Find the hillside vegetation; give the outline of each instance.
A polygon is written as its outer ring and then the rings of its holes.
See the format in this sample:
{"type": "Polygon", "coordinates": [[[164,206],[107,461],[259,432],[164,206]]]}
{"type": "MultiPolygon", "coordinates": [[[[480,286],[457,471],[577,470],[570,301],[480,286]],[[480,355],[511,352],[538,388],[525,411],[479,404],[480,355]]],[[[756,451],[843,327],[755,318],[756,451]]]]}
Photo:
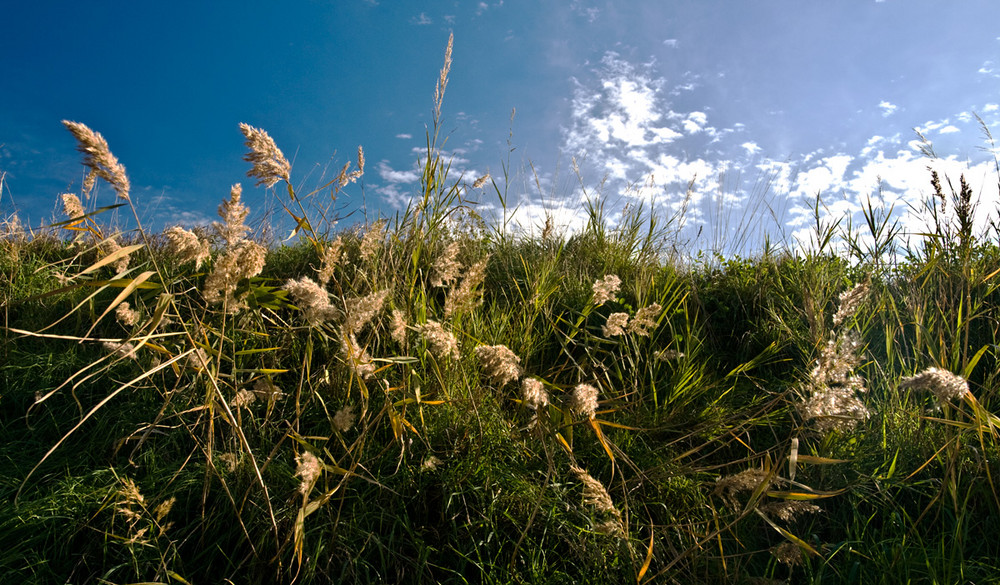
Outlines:
{"type": "MultiPolygon", "coordinates": [[[[9,222],[0,243],[0,296],[3,340],[0,361],[0,581],[14,583],[983,583],[1000,581],[1000,427],[997,372],[1000,248],[975,232],[971,188],[928,175],[932,228],[906,249],[897,246],[897,226],[869,208],[866,234],[818,222],[812,250],[768,246],[753,258],[680,258],[668,219],[637,205],[611,226],[600,201],[592,202],[588,227],[568,236],[547,225],[536,234],[513,233],[476,215],[472,194],[502,190],[489,176],[470,182],[450,176],[435,126],[429,131],[421,187],[404,213],[337,231],[333,202],[364,173],[364,156],[311,194],[294,191],[290,164],[266,131],[242,124],[251,179],[278,194],[297,236],[281,246],[256,236],[238,184],[222,202],[215,226],[152,233],[142,227],[124,168],[98,132],[68,121],[89,171],[85,192],[101,181],[116,192],[115,204],[87,210],[75,193],[61,196],[67,220],[29,235],[9,222]],[[113,208],[132,215],[138,228],[121,234],[103,220],[113,208]]],[[[450,45],[433,107],[438,122],[450,63],[450,45]]]]}

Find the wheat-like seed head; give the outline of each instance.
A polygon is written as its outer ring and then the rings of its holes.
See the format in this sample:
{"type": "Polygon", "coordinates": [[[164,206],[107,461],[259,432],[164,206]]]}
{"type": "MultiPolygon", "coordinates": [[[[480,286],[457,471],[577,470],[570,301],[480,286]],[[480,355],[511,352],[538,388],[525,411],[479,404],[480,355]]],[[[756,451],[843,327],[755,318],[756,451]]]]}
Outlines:
{"type": "Polygon", "coordinates": [[[72,193],[65,193],[60,196],[62,201],[64,213],[68,218],[73,219],[81,217],[86,213],[82,204],[78,196],[72,193]]]}
{"type": "Polygon", "coordinates": [[[227,247],[231,247],[243,240],[249,229],[244,222],[249,213],[249,209],[241,202],[242,188],[241,184],[237,183],[232,186],[229,200],[223,200],[218,209],[218,214],[224,222],[213,222],[213,226],[218,235],[226,242],[227,247]]]}
{"type": "MultiPolygon", "coordinates": [[[[130,183],[124,167],[110,151],[107,143],[103,136],[81,123],[63,120],[64,126],[74,135],[78,143],[78,149],[84,156],[83,164],[91,169],[88,176],[95,175],[107,181],[115,190],[120,198],[129,201],[130,183]]],[[[88,181],[92,185],[93,178],[88,181]]]]}
{"type": "Polygon", "coordinates": [[[244,160],[251,163],[252,167],[247,175],[258,179],[256,186],[263,185],[267,187],[271,187],[280,180],[290,183],[290,164],[267,132],[241,122],[239,126],[246,139],[245,144],[251,151],[244,156],[244,160]]]}
{"type": "Polygon", "coordinates": [[[178,226],[172,226],[164,231],[167,241],[167,247],[168,253],[176,257],[177,261],[181,264],[194,261],[196,270],[200,268],[202,263],[210,257],[210,251],[209,242],[200,238],[193,232],[178,226]]]}

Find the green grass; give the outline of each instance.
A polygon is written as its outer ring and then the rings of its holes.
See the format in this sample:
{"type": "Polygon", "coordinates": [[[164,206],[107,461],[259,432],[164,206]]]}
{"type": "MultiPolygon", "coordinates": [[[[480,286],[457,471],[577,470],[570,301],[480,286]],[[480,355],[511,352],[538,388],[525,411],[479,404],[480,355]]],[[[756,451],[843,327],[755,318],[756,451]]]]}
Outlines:
{"type": "MultiPolygon", "coordinates": [[[[296,241],[267,247],[265,262],[249,269],[250,240],[226,242],[217,229],[191,234],[211,246],[211,257],[201,266],[185,260],[167,236],[138,229],[118,241],[135,247],[128,269],[112,266],[102,211],[54,226],[49,233],[0,238],[0,294],[3,318],[0,370],[0,581],[24,583],[765,583],[984,583],[1000,581],[997,375],[1000,248],[973,235],[968,187],[934,195],[959,212],[911,248],[888,255],[896,228],[869,210],[867,233],[817,221],[817,247],[804,252],[768,248],[756,257],[681,259],[671,219],[637,206],[612,226],[600,201],[592,202],[590,223],[581,233],[517,236],[474,215],[469,186],[441,159],[436,122],[428,137],[422,186],[408,209],[384,222],[337,233],[326,196],[350,185],[345,179],[308,194],[296,193],[284,176],[273,187],[299,231],[296,241]],[[901,382],[933,366],[967,379],[971,392],[944,403],[901,382]],[[805,405],[812,395],[863,384],[865,392],[848,392],[867,415],[826,409],[819,417],[805,405]],[[290,292],[290,279],[318,279],[325,253],[337,244],[342,252],[317,300],[290,292]],[[476,347],[497,345],[513,351],[515,381],[499,381],[477,356],[476,347]],[[434,287],[440,256],[456,241],[462,269],[454,281],[434,287]],[[608,316],[624,312],[632,322],[643,308],[654,316],[648,327],[606,335],[608,316]],[[822,511],[783,521],[772,505],[789,501],[815,503],[822,511]],[[593,284],[608,275],[620,276],[621,286],[607,303],[595,304],[593,284]],[[206,286],[224,267],[231,272],[225,302],[206,299],[206,286]],[[541,379],[549,403],[534,409],[520,386],[523,378],[541,379]],[[449,355],[425,326],[434,321],[454,338],[458,353],[449,355]],[[832,317],[848,302],[840,296],[860,285],[867,291],[839,324],[832,317]],[[581,384],[598,389],[596,413],[580,402],[581,384]],[[140,346],[129,356],[116,355],[102,342],[115,340],[140,346]],[[115,316],[121,300],[139,313],[132,325],[115,316]],[[485,271],[466,280],[471,265],[484,261],[485,271]],[[848,246],[846,256],[831,247],[838,238],[848,246]],[[407,323],[402,339],[396,317],[407,323]]],[[[222,223],[237,228],[244,220],[223,214],[222,223]]],[[[487,181],[502,203],[509,195],[487,181]]]]}

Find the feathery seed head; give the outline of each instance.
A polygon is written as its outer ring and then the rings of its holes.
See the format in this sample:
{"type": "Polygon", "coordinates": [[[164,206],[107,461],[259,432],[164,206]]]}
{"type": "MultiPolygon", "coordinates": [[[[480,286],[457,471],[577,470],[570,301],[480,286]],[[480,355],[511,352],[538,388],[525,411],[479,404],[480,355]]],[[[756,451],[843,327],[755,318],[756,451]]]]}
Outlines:
{"type": "Polygon", "coordinates": [[[228,250],[216,260],[211,273],[206,278],[203,287],[203,296],[208,303],[217,303],[225,301],[229,311],[235,311],[241,308],[233,295],[240,281],[257,276],[263,269],[266,257],[266,248],[252,241],[244,240],[228,250]]]}
{"type": "Polygon", "coordinates": [[[642,308],[637,311],[635,317],[628,323],[627,328],[629,332],[641,336],[649,336],[650,331],[656,327],[656,321],[663,308],[657,302],[650,305],[642,308]]]}
{"type": "Polygon", "coordinates": [[[120,358],[128,358],[135,359],[136,348],[132,343],[126,342],[116,342],[106,341],[101,343],[104,348],[120,358]]]}
{"type": "Polygon", "coordinates": [[[271,187],[280,180],[290,183],[290,164],[267,132],[241,122],[239,126],[246,139],[245,144],[251,151],[242,158],[253,165],[247,175],[258,179],[256,186],[263,185],[267,187],[271,187]]]}
{"type": "Polygon", "coordinates": [[[60,196],[62,201],[64,214],[71,219],[75,219],[81,217],[86,213],[80,199],[74,193],[65,193],[60,196]]]}
{"type": "MultiPolygon", "coordinates": [[[[129,201],[130,183],[124,167],[110,151],[106,141],[101,134],[92,130],[82,123],[63,120],[63,124],[75,137],[78,143],[78,151],[84,155],[83,164],[91,170],[87,177],[97,176],[110,183],[121,199],[129,201]]],[[[93,178],[88,181],[92,186],[93,178]]]]}
{"type": "Polygon", "coordinates": [[[304,451],[301,455],[297,455],[295,459],[297,464],[295,476],[301,478],[298,491],[305,496],[309,494],[321,474],[322,466],[319,460],[315,455],[308,451],[304,451]]]}
{"type": "Polygon", "coordinates": [[[600,530],[609,534],[620,535],[624,533],[624,529],[621,512],[616,508],[610,495],[602,483],[591,475],[584,469],[575,465],[571,465],[570,470],[583,485],[584,502],[595,507],[599,512],[610,515],[609,520],[598,525],[600,530]]]}
{"type": "Polygon", "coordinates": [[[261,377],[255,383],[252,389],[254,396],[258,399],[269,402],[276,400],[284,395],[283,391],[272,382],[269,378],[261,377]]]}
{"type": "Polygon", "coordinates": [[[585,416],[592,419],[595,415],[598,407],[598,391],[596,387],[588,384],[579,384],[573,390],[571,398],[570,410],[576,414],[585,416]]]}
{"type": "Polygon", "coordinates": [[[817,505],[810,502],[798,500],[784,500],[761,505],[760,510],[769,516],[776,517],[787,523],[793,522],[800,516],[807,514],[822,512],[822,508],[817,505]]]}
{"type": "Polygon", "coordinates": [[[602,334],[604,337],[608,337],[624,335],[626,326],[629,320],[629,314],[622,312],[611,313],[607,318],[606,323],[602,329],[602,334]]]}
{"type": "Polygon", "coordinates": [[[386,220],[380,219],[370,226],[368,230],[362,238],[360,246],[360,255],[363,260],[371,260],[382,247],[384,240],[384,229],[386,224],[386,220]]]}
{"type": "Polygon", "coordinates": [[[473,189],[477,189],[481,187],[491,178],[489,173],[486,174],[476,179],[472,186],[473,189]]]}
{"type": "Polygon", "coordinates": [[[488,260],[488,256],[470,267],[466,272],[460,284],[449,292],[445,300],[445,316],[450,317],[457,313],[470,311],[476,308],[482,301],[479,289],[485,279],[485,271],[488,260]]]}
{"type": "Polygon", "coordinates": [[[846,319],[854,315],[862,302],[867,295],[870,287],[866,281],[858,284],[851,289],[840,294],[838,309],[833,318],[833,323],[835,327],[840,325],[846,319]]]}
{"type": "Polygon", "coordinates": [[[439,359],[458,359],[460,355],[457,340],[453,334],[445,329],[440,323],[433,321],[429,321],[418,328],[422,336],[429,345],[433,355],[439,359]]]}
{"type": "Polygon", "coordinates": [[[610,300],[614,299],[618,291],[621,284],[620,278],[616,275],[607,275],[602,279],[595,281],[593,285],[593,302],[595,306],[599,306],[610,300]]]}
{"type": "Polygon", "coordinates": [[[435,261],[433,267],[433,275],[431,283],[433,287],[440,287],[448,285],[458,278],[462,265],[457,260],[460,247],[458,242],[452,242],[438,257],[435,261]]]}
{"type": "Polygon", "coordinates": [[[713,495],[720,495],[732,508],[738,508],[741,504],[735,495],[745,492],[752,492],[758,488],[768,477],[767,473],[760,469],[751,468],[738,473],[723,477],[717,480],[713,495]]]}
{"type": "Polygon", "coordinates": [[[905,378],[901,381],[900,388],[904,389],[911,388],[917,390],[931,391],[938,401],[943,404],[956,400],[961,400],[969,391],[968,382],[964,378],[946,370],[932,367],[914,376],[905,378]]]}
{"type": "Polygon", "coordinates": [[[134,326],[139,321],[139,313],[131,308],[128,302],[121,302],[116,308],[115,314],[118,321],[128,327],[134,326]]]}
{"type": "Polygon", "coordinates": [[[364,296],[345,300],[345,306],[343,328],[347,333],[357,334],[375,317],[381,312],[389,293],[388,289],[377,292],[364,296]]]}
{"type": "Polygon", "coordinates": [[[803,556],[802,549],[795,543],[789,541],[785,541],[771,548],[770,551],[777,561],[788,566],[792,566],[801,565],[803,561],[803,556]]]}
{"type": "MultiPolygon", "coordinates": [[[[122,249],[113,235],[104,240],[99,245],[100,249],[104,252],[105,256],[110,256],[117,253],[122,249]]],[[[119,273],[123,272],[128,268],[130,261],[130,254],[124,254],[119,257],[112,263],[112,267],[119,273]]]]}
{"type": "Polygon", "coordinates": [[[405,345],[407,334],[407,325],[403,311],[396,309],[392,309],[392,320],[390,334],[395,341],[401,345],[405,345]]]}
{"type": "Polygon", "coordinates": [[[549,403],[549,397],[542,381],[537,378],[525,378],[522,382],[522,401],[525,406],[533,410],[547,406],[549,403]]]}
{"type": "Polygon", "coordinates": [[[479,346],[475,348],[476,355],[486,375],[498,386],[503,386],[510,382],[519,379],[522,373],[520,366],[520,358],[504,345],[494,345],[492,346],[479,346]]]}
{"type": "Polygon", "coordinates": [[[202,263],[210,257],[209,241],[201,239],[192,231],[187,230],[179,226],[172,226],[164,231],[167,241],[167,247],[168,253],[176,257],[177,261],[182,264],[192,261],[195,262],[195,270],[199,269],[202,263]]]}
{"type": "Polygon", "coordinates": [[[291,296],[310,324],[317,325],[334,317],[337,313],[334,307],[329,303],[329,296],[325,289],[307,277],[303,277],[299,280],[289,279],[283,287],[291,296]]]}
{"type": "Polygon", "coordinates": [[[342,433],[350,430],[353,426],[356,417],[355,416],[352,406],[345,406],[336,412],[333,419],[334,427],[342,433]]]}
{"type": "Polygon", "coordinates": [[[445,55],[444,64],[440,72],[439,79],[436,88],[434,97],[435,117],[439,119],[443,101],[443,97],[447,86],[450,69],[452,62],[452,53],[454,36],[452,32],[449,37],[445,55]]]}
{"type": "Polygon", "coordinates": [[[244,222],[249,213],[249,209],[241,202],[242,188],[241,184],[237,183],[232,186],[229,200],[224,199],[218,210],[218,214],[225,221],[221,222],[213,222],[213,226],[217,233],[226,243],[227,247],[231,247],[243,240],[249,229],[244,222]]]}
{"type": "Polygon", "coordinates": [[[354,334],[349,334],[343,339],[342,348],[348,368],[357,376],[363,379],[367,379],[371,377],[377,369],[370,354],[363,348],[358,343],[354,334]]]}
{"type": "Polygon", "coordinates": [[[343,241],[340,235],[334,241],[325,244],[321,267],[318,271],[318,277],[321,284],[325,285],[332,279],[334,270],[339,263],[341,257],[343,241]]]}

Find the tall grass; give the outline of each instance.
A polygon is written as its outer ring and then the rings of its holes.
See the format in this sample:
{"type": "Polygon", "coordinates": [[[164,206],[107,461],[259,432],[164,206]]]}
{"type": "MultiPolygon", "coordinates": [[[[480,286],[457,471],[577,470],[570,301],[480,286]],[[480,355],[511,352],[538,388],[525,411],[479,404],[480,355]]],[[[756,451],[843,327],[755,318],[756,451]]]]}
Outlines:
{"type": "Polygon", "coordinates": [[[868,206],[865,226],[820,222],[818,199],[815,248],[799,252],[768,247],[758,257],[719,257],[707,263],[677,262],[676,218],[636,205],[612,225],[598,197],[580,234],[515,234],[474,214],[474,192],[483,186],[505,201],[499,180],[454,178],[439,132],[451,54],[450,40],[435,95],[420,188],[405,211],[340,231],[330,202],[364,174],[364,151],[327,184],[309,194],[295,191],[291,166],[266,131],[242,124],[251,179],[276,193],[298,236],[293,243],[270,247],[252,237],[240,184],[232,186],[211,229],[170,228],[158,235],[143,229],[123,166],[100,135],[80,123],[66,123],[81,144],[90,190],[98,179],[112,184],[118,201],[87,212],[76,195],[62,197],[68,219],[30,237],[9,228],[0,243],[3,318],[0,570],[5,582],[542,583],[987,582],[998,573],[997,410],[997,246],[975,235],[970,187],[931,176],[933,232],[905,250],[897,246],[898,227],[868,206]],[[121,235],[103,219],[119,208],[131,210],[138,228],[121,235]],[[956,213],[954,223],[933,211],[946,202],[956,213]],[[831,248],[836,237],[845,242],[847,255],[831,248]]]}

